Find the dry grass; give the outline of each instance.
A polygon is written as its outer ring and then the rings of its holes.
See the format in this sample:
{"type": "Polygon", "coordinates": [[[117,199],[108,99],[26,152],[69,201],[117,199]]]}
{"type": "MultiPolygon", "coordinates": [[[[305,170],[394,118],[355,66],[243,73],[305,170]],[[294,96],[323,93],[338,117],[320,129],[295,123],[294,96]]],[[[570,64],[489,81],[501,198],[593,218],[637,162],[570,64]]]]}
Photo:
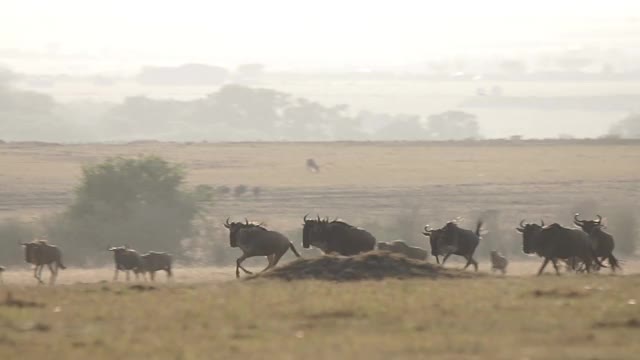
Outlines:
{"type": "Polygon", "coordinates": [[[28,359],[47,358],[86,359],[140,358],[169,359],[233,358],[254,359],[274,358],[289,359],[367,358],[372,359],[437,357],[443,359],[545,359],[549,358],[578,359],[591,358],[634,359],[640,350],[638,321],[640,317],[637,289],[640,285],[639,276],[545,276],[539,277],[493,277],[453,280],[394,280],[339,283],[312,281],[286,282],[264,280],[199,284],[158,284],[151,286],[135,286],[109,283],[52,287],[30,287],[12,286],[0,291],[1,298],[10,290],[14,299],[44,303],[44,308],[0,305],[0,357],[28,359]]]}

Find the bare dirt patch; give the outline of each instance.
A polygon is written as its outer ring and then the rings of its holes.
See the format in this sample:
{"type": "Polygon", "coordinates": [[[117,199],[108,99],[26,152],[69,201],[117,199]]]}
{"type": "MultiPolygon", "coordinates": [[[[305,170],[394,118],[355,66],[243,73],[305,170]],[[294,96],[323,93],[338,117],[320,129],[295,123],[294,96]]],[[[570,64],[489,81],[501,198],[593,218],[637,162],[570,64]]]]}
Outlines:
{"type": "Polygon", "coordinates": [[[340,281],[378,280],[388,278],[404,279],[409,278],[429,278],[433,279],[442,278],[469,278],[481,276],[481,274],[453,269],[446,269],[441,266],[421,261],[410,259],[402,255],[376,251],[352,257],[348,257],[328,255],[310,259],[300,259],[268,272],[248,278],[249,279],[262,278],[290,280],[299,280],[310,279],[340,281]]]}

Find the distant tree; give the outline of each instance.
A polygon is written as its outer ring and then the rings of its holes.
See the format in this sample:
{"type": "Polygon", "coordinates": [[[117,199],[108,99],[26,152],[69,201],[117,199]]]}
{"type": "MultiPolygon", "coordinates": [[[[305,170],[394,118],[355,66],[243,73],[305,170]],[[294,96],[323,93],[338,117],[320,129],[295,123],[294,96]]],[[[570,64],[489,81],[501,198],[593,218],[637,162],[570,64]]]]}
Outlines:
{"type": "Polygon", "coordinates": [[[105,249],[110,245],[127,244],[142,251],[151,250],[169,251],[180,257],[181,251],[181,240],[192,235],[193,229],[192,222],[201,209],[198,201],[211,201],[211,192],[206,188],[198,188],[195,192],[184,188],[185,173],[183,167],[155,156],[148,156],[137,158],[111,158],[102,163],[84,167],[81,181],[75,192],[75,198],[72,205],[59,220],[57,235],[63,237],[60,242],[67,242],[72,258],[77,261],[84,255],[105,249]]]}
{"type": "Polygon", "coordinates": [[[628,116],[619,121],[612,126],[609,131],[609,135],[616,136],[622,138],[640,138],[640,114],[636,113],[628,116]]]}
{"type": "Polygon", "coordinates": [[[448,111],[443,113],[432,115],[428,117],[428,129],[430,133],[434,138],[444,140],[459,140],[479,137],[479,126],[475,115],[459,111],[448,111]]]}

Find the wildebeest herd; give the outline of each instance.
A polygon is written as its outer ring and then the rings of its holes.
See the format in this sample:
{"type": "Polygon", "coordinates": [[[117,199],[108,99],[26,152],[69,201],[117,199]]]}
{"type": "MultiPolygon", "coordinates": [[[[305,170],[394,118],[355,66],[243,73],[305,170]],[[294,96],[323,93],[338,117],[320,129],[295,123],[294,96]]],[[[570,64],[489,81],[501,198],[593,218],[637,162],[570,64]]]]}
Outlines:
{"type": "MultiPolygon", "coordinates": [[[[607,266],[602,262],[607,262],[613,272],[620,268],[620,261],[612,254],[615,246],[613,237],[605,231],[600,214],[593,220],[581,220],[576,213],[573,221],[577,228],[566,228],[556,222],[546,226],[542,220],[540,224],[521,221],[516,229],[522,236],[523,253],[539,255],[544,260],[537,274],[541,275],[550,261],[557,274],[559,274],[558,261],[564,262],[569,270],[579,272],[590,272],[607,266]]],[[[418,261],[426,261],[429,253],[421,248],[407,245],[404,241],[378,242],[372,234],[363,229],[351,225],[341,220],[304,216],[302,227],[302,246],[306,249],[314,247],[326,254],[333,254],[348,257],[375,250],[397,253],[418,261]]],[[[253,274],[242,266],[242,262],[250,257],[265,256],[269,262],[263,272],[276,266],[283,255],[290,249],[297,257],[301,257],[294,245],[285,235],[268,229],[262,224],[250,222],[229,222],[228,218],[223,225],[229,230],[229,243],[231,247],[240,249],[243,253],[236,261],[236,277],[240,277],[240,269],[247,274],[253,274]]],[[[481,240],[483,221],[479,220],[473,230],[462,229],[456,221],[450,221],[440,228],[433,229],[427,224],[422,234],[428,238],[432,256],[436,257],[436,263],[443,265],[452,254],[466,259],[464,270],[471,265],[478,271],[478,263],[473,257],[481,240]]],[[[141,273],[145,281],[147,272],[153,281],[156,271],[166,271],[168,279],[172,277],[172,256],[168,253],[152,251],[142,255],[127,246],[108,248],[114,255],[115,271],[113,281],[117,280],[120,271],[125,271],[127,281],[132,270],[137,279],[141,273]]],[[[61,250],[45,240],[35,240],[27,243],[21,243],[25,250],[25,262],[35,265],[34,276],[39,283],[43,283],[41,274],[45,264],[51,272],[50,283],[54,284],[59,269],[64,269],[61,250]]],[[[497,251],[490,250],[491,270],[506,273],[508,259],[497,251]]],[[[0,282],[5,268],[0,265],[0,282]]]]}

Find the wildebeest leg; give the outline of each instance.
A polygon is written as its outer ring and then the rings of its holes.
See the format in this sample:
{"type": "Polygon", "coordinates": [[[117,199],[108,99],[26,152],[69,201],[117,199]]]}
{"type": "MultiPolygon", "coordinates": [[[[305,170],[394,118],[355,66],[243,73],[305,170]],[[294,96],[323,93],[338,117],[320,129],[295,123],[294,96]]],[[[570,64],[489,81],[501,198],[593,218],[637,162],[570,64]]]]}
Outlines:
{"type": "Polygon", "coordinates": [[[444,257],[442,263],[440,264],[444,265],[446,261],[452,253],[447,253],[444,257]]]}
{"type": "Polygon", "coordinates": [[[39,275],[38,270],[40,269],[40,265],[36,265],[34,269],[34,277],[38,280],[39,284],[43,283],[39,275]]]}
{"type": "Polygon", "coordinates": [[[280,260],[282,256],[286,253],[287,249],[285,247],[284,251],[281,252],[274,255],[274,259],[271,264],[270,267],[271,268],[275,267],[280,260]]]}
{"type": "Polygon", "coordinates": [[[242,262],[250,256],[246,256],[246,254],[244,254],[239,258],[237,259],[236,264],[236,276],[238,279],[240,275],[239,273],[239,269],[242,269],[245,273],[250,274],[252,274],[253,273],[243,268],[241,265],[242,262]]]}
{"type": "Polygon", "coordinates": [[[151,281],[155,281],[155,271],[151,271],[149,274],[150,280],[151,281]]]}
{"type": "Polygon", "coordinates": [[[551,261],[552,261],[552,265],[553,265],[556,272],[556,276],[557,275],[559,276],[560,274],[557,263],[557,259],[556,258],[552,258],[551,261]]]}
{"type": "Polygon", "coordinates": [[[544,269],[548,263],[550,259],[545,257],[542,265],[539,270],[537,275],[539,276],[540,275],[543,273],[544,269]]]}
{"type": "Polygon", "coordinates": [[[477,262],[473,259],[472,255],[465,255],[466,260],[467,258],[467,262],[465,265],[463,269],[465,269],[471,264],[475,265],[474,266],[475,271],[478,271],[478,266],[477,262]]]}
{"type": "Polygon", "coordinates": [[[440,264],[439,257],[438,255],[435,256],[437,264],[440,264]]]}
{"type": "Polygon", "coordinates": [[[53,285],[55,282],[57,275],[57,268],[54,264],[53,267],[51,263],[47,265],[50,271],[50,285],[53,285]]]}
{"type": "Polygon", "coordinates": [[[130,282],[130,272],[129,270],[125,270],[126,278],[127,283],[129,280],[130,282]]]}
{"type": "Polygon", "coordinates": [[[269,269],[274,265],[271,264],[273,264],[275,256],[275,254],[273,254],[266,256],[266,257],[268,261],[268,264],[261,272],[267,271],[269,269]]]}
{"type": "Polygon", "coordinates": [[[115,269],[113,281],[117,281],[118,277],[119,269],[116,267],[115,269]]]}

